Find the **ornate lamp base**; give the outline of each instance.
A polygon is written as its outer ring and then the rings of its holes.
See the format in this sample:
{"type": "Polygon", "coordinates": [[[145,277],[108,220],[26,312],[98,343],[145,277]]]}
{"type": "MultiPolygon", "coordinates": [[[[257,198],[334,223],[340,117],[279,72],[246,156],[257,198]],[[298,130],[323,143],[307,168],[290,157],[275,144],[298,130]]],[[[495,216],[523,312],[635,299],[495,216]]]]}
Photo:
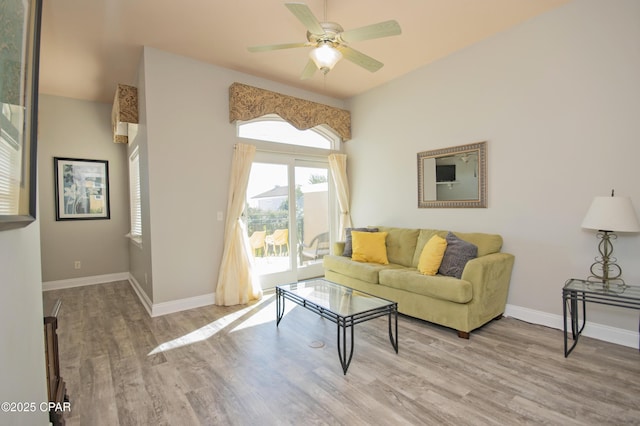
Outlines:
{"type": "Polygon", "coordinates": [[[626,286],[624,281],[621,277],[622,273],[621,267],[615,263],[618,260],[612,256],[613,250],[613,246],[610,240],[615,240],[617,237],[613,232],[609,231],[600,230],[597,235],[601,240],[598,246],[600,256],[595,258],[596,262],[593,263],[590,268],[591,275],[586,279],[589,281],[602,283],[603,290],[609,290],[611,285],[624,288],[626,286]]]}

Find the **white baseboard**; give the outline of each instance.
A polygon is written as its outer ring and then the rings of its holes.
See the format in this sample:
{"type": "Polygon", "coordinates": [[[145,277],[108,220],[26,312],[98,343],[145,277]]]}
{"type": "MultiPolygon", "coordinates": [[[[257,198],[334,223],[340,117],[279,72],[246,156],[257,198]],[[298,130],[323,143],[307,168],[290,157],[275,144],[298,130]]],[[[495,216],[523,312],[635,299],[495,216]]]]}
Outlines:
{"type": "Polygon", "coordinates": [[[42,282],[42,287],[43,291],[47,291],[84,286],[99,284],[117,281],[125,281],[129,279],[130,274],[127,271],[122,273],[118,273],[101,275],[84,277],[62,280],[42,282]]]}
{"type": "Polygon", "coordinates": [[[215,293],[181,299],[154,304],[152,302],[135,278],[129,272],[119,273],[85,277],[54,281],[43,282],[42,287],[43,291],[47,291],[107,283],[118,281],[128,281],[141,302],[143,306],[151,317],[155,317],[186,310],[215,304],[215,293]]]}
{"type": "Polygon", "coordinates": [[[152,303],[151,301],[143,290],[140,285],[132,274],[128,274],[128,280],[130,283],[132,288],[138,297],[143,306],[150,316],[152,316],[152,303]]]}
{"type": "MultiPolygon", "coordinates": [[[[587,321],[584,329],[582,335],[604,341],[638,349],[639,345],[639,335],[637,331],[626,330],[587,321]]],[[[508,304],[505,310],[505,316],[515,318],[520,320],[561,330],[563,330],[563,316],[557,315],[508,304]]]]}
{"type": "Polygon", "coordinates": [[[151,316],[155,317],[177,312],[196,308],[215,304],[215,293],[210,293],[208,294],[181,299],[153,304],[151,316]]]}
{"type": "Polygon", "coordinates": [[[215,295],[214,293],[198,296],[153,304],[141,287],[133,275],[129,275],[129,282],[143,305],[151,317],[156,317],[168,314],[196,308],[211,305],[215,303],[215,295]]]}

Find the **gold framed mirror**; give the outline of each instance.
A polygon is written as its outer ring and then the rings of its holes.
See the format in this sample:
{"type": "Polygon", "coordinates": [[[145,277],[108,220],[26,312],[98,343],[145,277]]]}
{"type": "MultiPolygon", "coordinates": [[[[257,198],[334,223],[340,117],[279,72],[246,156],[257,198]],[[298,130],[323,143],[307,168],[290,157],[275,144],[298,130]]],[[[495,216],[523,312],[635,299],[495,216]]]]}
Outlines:
{"type": "Polygon", "coordinates": [[[418,208],[486,208],[486,169],[487,165],[486,154],[486,141],[422,152],[417,153],[418,179],[418,208]]]}

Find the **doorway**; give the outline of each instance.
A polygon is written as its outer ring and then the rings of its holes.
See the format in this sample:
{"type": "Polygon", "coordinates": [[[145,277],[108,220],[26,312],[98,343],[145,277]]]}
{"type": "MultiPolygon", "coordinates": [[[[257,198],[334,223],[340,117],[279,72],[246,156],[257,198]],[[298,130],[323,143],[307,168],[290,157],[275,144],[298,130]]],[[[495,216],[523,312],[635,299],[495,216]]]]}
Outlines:
{"type": "Polygon", "coordinates": [[[322,259],[330,250],[330,238],[332,226],[335,221],[335,208],[328,163],[325,159],[303,158],[289,154],[282,154],[258,152],[252,166],[247,191],[245,217],[252,255],[263,289],[267,289],[282,284],[323,275],[322,259]]]}

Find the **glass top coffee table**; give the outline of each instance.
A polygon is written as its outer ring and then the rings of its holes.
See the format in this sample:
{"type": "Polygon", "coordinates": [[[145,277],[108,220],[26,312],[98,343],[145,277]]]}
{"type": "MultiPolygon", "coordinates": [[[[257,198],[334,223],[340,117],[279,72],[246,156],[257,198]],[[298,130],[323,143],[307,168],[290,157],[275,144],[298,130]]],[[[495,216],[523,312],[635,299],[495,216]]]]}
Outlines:
{"type": "Polygon", "coordinates": [[[337,324],[337,344],[338,354],[345,375],[353,357],[354,343],[354,326],[359,323],[387,315],[389,319],[388,323],[389,339],[396,353],[398,353],[397,303],[362,292],[322,279],[317,279],[290,284],[277,286],[276,293],[277,327],[283,318],[285,307],[285,300],[289,300],[337,324]],[[347,328],[350,328],[350,340],[347,336],[347,328]],[[350,348],[346,348],[349,340],[350,348]],[[395,321],[392,327],[392,317],[395,321]]]}

